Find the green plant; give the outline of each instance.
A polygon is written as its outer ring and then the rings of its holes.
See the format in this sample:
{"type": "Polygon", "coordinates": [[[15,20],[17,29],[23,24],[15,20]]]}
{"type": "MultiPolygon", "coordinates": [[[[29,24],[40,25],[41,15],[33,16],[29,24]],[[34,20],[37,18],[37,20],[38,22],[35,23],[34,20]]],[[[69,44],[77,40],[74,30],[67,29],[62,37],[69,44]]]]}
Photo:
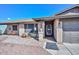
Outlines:
{"type": "Polygon", "coordinates": [[[0,35],[2,35],[2,30],[0,30],[0,35]]]}

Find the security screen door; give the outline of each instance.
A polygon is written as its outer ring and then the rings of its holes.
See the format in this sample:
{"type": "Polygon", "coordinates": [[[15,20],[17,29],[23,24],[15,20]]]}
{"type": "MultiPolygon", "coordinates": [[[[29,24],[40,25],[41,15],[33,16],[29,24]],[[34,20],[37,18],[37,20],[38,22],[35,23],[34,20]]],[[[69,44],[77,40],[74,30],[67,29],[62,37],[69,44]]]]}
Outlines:
{"type": "Polygon", "coordinates": [[[52,35],[52,25],[51,24],[47,24],[46,27],[46,35],[52,35]]]}

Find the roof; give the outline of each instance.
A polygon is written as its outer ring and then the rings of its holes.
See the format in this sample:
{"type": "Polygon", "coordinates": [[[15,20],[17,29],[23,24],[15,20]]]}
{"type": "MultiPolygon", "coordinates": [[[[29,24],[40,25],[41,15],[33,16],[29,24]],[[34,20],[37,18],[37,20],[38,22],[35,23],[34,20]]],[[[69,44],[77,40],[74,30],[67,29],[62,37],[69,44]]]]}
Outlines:
{"type": "Polygon", "coordinates": [[[53,17],[43,17],[39,18],[33,18],[34,20],[39,21],[44,21],[53,20],[55,18],[53,17]]]}
{"type": "Polygon", "coordinates": [[[54,18],[79,18],[79,15],[60,15],[58,16],[54,16],[54,18]]]}
{"type": "Polygon", "coordinates": [[[79,8],[79,4],[75,4],[77,5],[74,5],[70,7],[66,8],[58,13],[54,15],[60,15],[61,14],[74,8],[78,8],[77,7],[79,8]]]}
{"type": "Polygon", "coordinates": [[[32,23],[37,22],[33,19],[22,19],[18,20],[13,20],[4,22],[0,22],[0,24],[7,24],[18,23],[32,23]]]}
{"type": "Polygon", "coordinates": [[[68,8],[67,8],[60,12],[54,15],[55,16],[48,17],[36,18],[34,19],[38,21],[43,21],[54,20],[56,18],[68,18],[79,17],[79,13],[68,13],[64,15],[59,15],[65,12],[74,8],[79,8],[79,5],[77,4],[78,5],[74,5],[68,8]]]}

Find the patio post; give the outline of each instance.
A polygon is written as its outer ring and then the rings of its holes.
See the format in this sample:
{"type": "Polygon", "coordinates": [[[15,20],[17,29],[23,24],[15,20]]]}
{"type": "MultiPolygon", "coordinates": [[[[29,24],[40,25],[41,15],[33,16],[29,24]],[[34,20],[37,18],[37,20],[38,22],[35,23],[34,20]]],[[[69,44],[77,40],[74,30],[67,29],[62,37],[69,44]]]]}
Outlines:
{"type": "Polygon", "coordinates": [[[62,25],[62,21],[59,20],[61,19],[57,19],[55,20],[56,22],[56,39],[57,43],[61,44],[62,42],[62,32],[63,34],[62,25]]]}
{"type": "Polygon", "coordinates": [[[44,36],[44,22],[40,22],[39,24],[38,22],[38,29],[39,41],[43,41],[44,39],[43,40],[44,36]]]}
{"type": "Polygon", "coordinates": [[[21,35],[24,34],[24,24],[19,24],[19,36],[23,36],[21,35]]]}

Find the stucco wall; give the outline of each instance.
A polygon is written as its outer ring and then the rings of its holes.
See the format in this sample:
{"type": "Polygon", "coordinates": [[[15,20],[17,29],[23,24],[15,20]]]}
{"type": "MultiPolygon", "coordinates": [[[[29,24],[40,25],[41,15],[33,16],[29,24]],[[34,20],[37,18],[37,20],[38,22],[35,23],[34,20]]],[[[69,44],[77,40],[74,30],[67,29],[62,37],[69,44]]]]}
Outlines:
{"type": "Polygon", "coordinates": [[[7,25],[7,34],[11,34],[12,30],[12,25],[7,25]]]}
{"type": "Polygon", "coordinates": [[[14,31],[12,27],[14,25],[10,24],[12,25],[7,25],[7,34],[18,34],[18,24],[17,27],[17,31],[14,31]]]}
{"type": "Polygon", "coordinates": [[[19,28],[18,26],[19,30],[19,36],[23,36],[21,35],[25,33],[24,24],[19,24],[19,28]]]}
{"type": "Polygon", "coordinates": [[[56,20],[54,20],[54,37],[57,42],[56,32],[57,33],[56,29],[57,25],[56,24],[56,20]]]}
{"type": "Polygon", "coordinates": [[[57,18],[54,22],[54,36],[56,40],[58,43],[62,43],[62,21],[61,21],[58,19],[57,18]]]}
{"type": "Polygon", "coordinates": [[[38,29],[39,41],[43,41],[43,39],[45,35],[45,30],[43,29],[45,29],[44,25],[45,27],[45,22],[39,22],[38,25],[38,29]]]}

